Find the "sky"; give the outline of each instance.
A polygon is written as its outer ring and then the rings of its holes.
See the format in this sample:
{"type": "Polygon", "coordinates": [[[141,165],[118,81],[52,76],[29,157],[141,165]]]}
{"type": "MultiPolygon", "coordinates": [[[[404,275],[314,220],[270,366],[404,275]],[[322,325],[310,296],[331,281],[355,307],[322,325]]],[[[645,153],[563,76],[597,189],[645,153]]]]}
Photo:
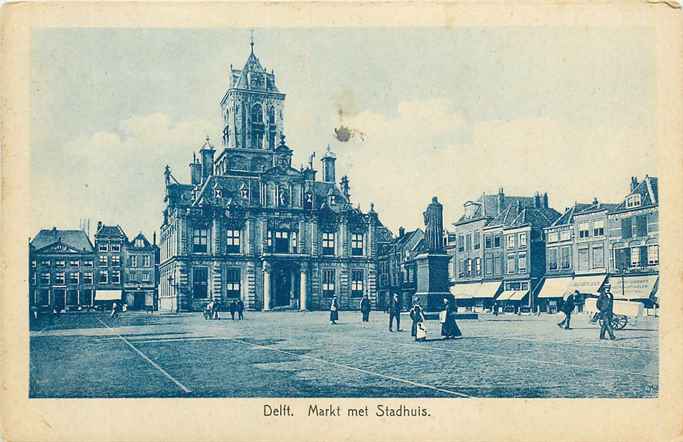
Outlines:
{"type": "MultiPolygon", "coordinates": [[[[492,28],[360,28],[254,29],[255,52],[264,67],[274,69],[279,90],[287,94],[284,110],[286,141],[294,151],[293,165],[305,163],[313,150],[319,159],[328,144],[337,155],[337,179],[349,175],[352,203],[367,210],[372,201],[383,223],[392,230],[422,227],[422,212],[434,195],[444,204],[444,223],[447,227],[462,214],[464,202],[503,188],[508,195],[532,195],[535,191],[548,192],[551,206],[560,211],[578,201],[619,202],[627,192],[631,176],[656,176],[655,61],[652,31],[644,28],[528,27],[492,28]],[[336,140],[334,128],[349,127],[354,135],[347,143],[336,140]]],[[[168,164],[177,180],[189,182],[189,161],[207,136],[219,147],[222,122],[219,103],[227,88],[229,67],[241,68],[249,55],[249,29],[54,29],[35,31],[32,37],[32,74],[31,181],[32,231],[51,227],[78,228],[81,218],[91,219],[91,235],[97,222],[121,225],[130,238],[141,231],[150,237],[162,223],[164,166],[168,164]]]]}

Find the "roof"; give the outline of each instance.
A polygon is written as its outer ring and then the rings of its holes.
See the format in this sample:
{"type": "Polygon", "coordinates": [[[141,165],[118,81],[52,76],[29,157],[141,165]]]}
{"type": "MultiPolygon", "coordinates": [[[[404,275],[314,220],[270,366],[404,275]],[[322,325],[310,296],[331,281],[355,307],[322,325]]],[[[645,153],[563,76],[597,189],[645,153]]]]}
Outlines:
{"type": "Polygon", "coordinates": [[[582,209],[576,212],[575,215],[585,215],[602,211],[612,211],[616,209],[619,205],[618,203],[603,203],[598,201],[594,201],[593,203],[582,209]]]}
{"type": "Polygon", "coordinates": [[[268,73],[262,66],[258,57],[254,54],[252,45],[252,50],[241,70],[235,69],[231,69],[231,87],[239,89],[250,89],[248,74],[251,72],[263,74],[264,83],[262,89],[266,89],[270,92],[280,93],[275,83],[274,73],[268,73]]]}
{"type": "MultiPolygon", "coordinates": [[[[617,212],[638,209],[645,207],[649,207],[658,205],[658,178],[646,175],[644,179],[637,184],[634,190],[627,195],[624,199],[613,211],[617,212]],[[641,202],[640,206],[630,208],[626,206],[626,202],[627,198],[636,194],[640,194],[641,198],[641,202]]],[[[631,178],[634,180],[637,178],[631,178]]]]}
{"type": "Polygon", "coordinates": [[[574,216],[576,213],[586,209],[591,206],[591,204],[583,203],[576,203],[571,207],[566,209],[549,227],[553,227],[572,224],[574,216]]]}
{"type": "Polygon", "coordinates": [[[128,244],[128,249],[135,249],[139,250],[146,249],[153,249],[154,247],[147,239],[144,234],[140,231],[128,244]],[[138,239],[140,239],[144,242],[142,247],[136,247],[135,244],[138,239]]]}
{"type": "Polygon", "coordinates": [[[43,229],[39,231],[35,238],[31,240],[30,244],[34,249],[38,250],[59,242],[72,248],[79,250],[83,250],[87,252],[93,252],[94,248],[90,240],[85,232],[81,230],[63,230],[54,228],[52,229],[43,229]]]}
{"type": "Polygon", "coordinates": [[[416,250],[424,236],[424,232],[418,228],[414,230],[406,232],[401,236],[394,237],[384,246],[380,253],[384,255],[401,251],[408,247],[408,250],[416,250]]]}
{"type": "Polygon", "coordinates": [[[518,227],[526,225],[529,225],[533,227],[546,227],[552,224],[561,215],[557,211],[551,208],[546,208],[528,207],[522,209],[520,213],[515,217],[509,225],[505,227],[518,227]]]}
{"type": "Polygon", "coordinates": [[[119,225],[104,225],[104,224],[97,228],[95,235],[96,238],[101,237],[105,237],[116,238],[120,237],[127,238],[127,236],[123,230],[119,225]]]}
{"type": "MultiPolygon", "coordinates": [[[[497,194],[484,194],[475,201],[469,201],[467,202],[476,205],[474,213],[469,217],[464,214],[454,223],[455,225],[485,218],[494,218],[499,215],[498,201],[499,195],[497,194]]],[[[512,205],[521,204],[522,207],[531,207],[534,203],[534,197],[514,196],[510,196],[504,195],[504,209],[512,205]]]]}

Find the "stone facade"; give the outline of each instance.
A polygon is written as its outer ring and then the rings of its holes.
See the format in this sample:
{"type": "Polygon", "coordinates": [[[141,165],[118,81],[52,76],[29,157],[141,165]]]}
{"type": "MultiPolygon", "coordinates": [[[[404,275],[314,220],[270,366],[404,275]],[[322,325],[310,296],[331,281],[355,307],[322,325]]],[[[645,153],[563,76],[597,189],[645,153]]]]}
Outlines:
{"type": "Polygon", "coordinates": [[[167,166],[165,173],[165,206],[160,234],[160,309],[173,311],[202,309],[211,299],[223,302],[241,298],[249,310],[289,309],[326,309],[335,294],[342,309],[357,309],[363,293],[368,295],[374,306],[377,301],[377,267],[378,245],[390,237],[372,206],[367,213],[352,205],[348,177],[342,177],[338,186],[335,180],[335,155],[329,146],[321,158],[322,180],[317,180],[312,155],[306,168],[294,169],[291,164],[293,152],[285,141],[283,107],[285,95],[280,92],[275,82],[275,74],[264,69],[252,50],[242,70],[231,69],[228,89],[221,102],[221,110],[225,124],[222,150],[214,161],[215,149],[207,139],[190,164],[190,184],[180,184],[167,166]]]}

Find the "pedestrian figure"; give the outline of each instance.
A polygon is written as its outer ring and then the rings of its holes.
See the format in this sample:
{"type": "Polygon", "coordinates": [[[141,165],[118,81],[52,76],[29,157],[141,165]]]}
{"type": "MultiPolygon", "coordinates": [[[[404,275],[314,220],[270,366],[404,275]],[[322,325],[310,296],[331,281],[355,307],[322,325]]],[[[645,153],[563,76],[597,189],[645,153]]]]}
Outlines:
{"type": "Polygon", "coordinates": [[[237,306],[238,320],[243,320],[244,318],[243,314],[244,308],[244,304],[242,300],[240,298],[237,302],[237,306]]]}
{"type": "Polygon", "coordinates": [[[426,330],[424,326],[425,319],[423,310],[421,306],[417,300],[416,300],[410,312],[410,317],[412,321],[411,330],[411,336],[415,337],[416,341],[426,340],[426,330]]]}
{"type": "Polygon", "coordinates": [[[220,308],[221,306],[220,301],[214,301],[213,304],[212,314],[212,318],[215,320],[219,320],[220,318],[219,311],[220,313],[220,308]]]}
{"type": "Polygon", "coordinates": [[[232,321],[233,320],[235,320],[235,314],[237,310],[237,304],[235,300],[233,300],[230,304],[229,309],[232,321]]]}
{"type": "Polygon", "coordinates": [[[113,319],[111,320],[118,318],[119,314],[118,313],[118,305],[115,301],[113,304],[112,302],[112,310],[110,315],[110,319],[113,319]]]}
{"type": "Polygon", "coordinates": [[[575,307],[576,299],[580,294],[577,289],[575,292],[568,295],[564,301],[561,309],[564,315],[563,320],[557,324],[559,328],[569,329],[570,325],[571,315],[575,307]]]}
{"type": "Polygon", "coordinates": [[[616,339],[612,329],[611,322],[613,314],[613,306],[614,298],[611,292],[609,284],[605,284],[599,295],[597,302],[597,307],[600,313],[601,324],[600,339],[605,339],[605,333],[609,333],[610,340],[614,340],[616,339]]]}
{"type": "Polygon", "coordinates": [[[210,301],[205,307],[204,312],[204,316],[205,320],[208,320],[212,318],[213,305],[213,301],[210,301]]]}
{"type": "Polygon", "coordinates": [[[499,302],[495,301],[492,308],[494,316],[498,316],[498,303],[499,302]]]}
{"type": "Polygon", "coordinates": [[[369,318],[371,307],[371,305],[368,297],[366,293],[361,300],[360,303],[360,310],[362,314],[362,322],[365,323],[369,322],[369,318]]]}
{"type": "Polygon", "coordinates": [[[440,313],[440,320],[442,325],[441,334],[446,339],[453,339],[460,338],[462,334],[456,322],[456,311],[455,302],[449,302],[448,298],[444,298],[444,305],[443,309],[440,313]]]}
{"type": "Polygon", "coordinates": [[[396,328],[398,332],[402,331],[400,328],[400,320],[401,306],[398,294],[394,294],[389,306],[389,331],[391,332],[393,331],[392,327],[394,319],[396,320],[396,328]]]}
{"type": "Polygon", "coordinates": [[[332,299],[330,306],[330,322],[331,324],[335,324],[338,319],[338,310],[339,306],[338,305],[336,296],[335,295],[332,299]]]}

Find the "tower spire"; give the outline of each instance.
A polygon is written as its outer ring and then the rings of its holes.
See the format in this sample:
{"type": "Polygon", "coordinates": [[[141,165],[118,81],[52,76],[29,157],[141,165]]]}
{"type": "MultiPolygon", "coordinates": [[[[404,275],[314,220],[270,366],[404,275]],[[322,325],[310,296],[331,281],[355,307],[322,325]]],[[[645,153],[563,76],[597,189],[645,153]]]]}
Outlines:
{"type": "Polygon", "coordinates": [[[254,52],[254,31],[252,28],[250,31],[250,41],[251,53],[253,56],[254,52]]]}

